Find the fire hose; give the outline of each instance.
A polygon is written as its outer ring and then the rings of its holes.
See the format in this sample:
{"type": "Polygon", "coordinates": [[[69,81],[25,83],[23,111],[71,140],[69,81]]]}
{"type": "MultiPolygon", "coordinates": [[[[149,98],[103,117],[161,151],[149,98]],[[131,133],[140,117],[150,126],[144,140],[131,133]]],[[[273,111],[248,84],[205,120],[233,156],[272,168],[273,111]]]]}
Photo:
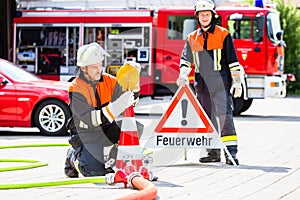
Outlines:
{"type": "Polygon", "coordinates": [[[116,173],[112,174],[107,174],[106,177],[106,183],[110,185],[113,185],[117,183],[124,183],[124,187],[127,188],[127,184],[131,187],[139,189],[139,192],[131,194],[118,198],[118,200],[134,200],[139,199],[148,200],[155,199],[157,195],[157,189],[156,187],[153,183],[149,182],[157,179],[148,169],[144,167],[140,167],[139,172],[136,172],[136,170],[134,166],[127,166],[123,169],[125,170],[119,169],[116,173]]]}
{"type": "MultiPolygon", "coordinates": [[[[57,186],[75,184],[97,183],[105,183],[105,178],[104,176],[102,177],[98,177],[82,178],[69,180],[59,180],[42,182],[22,183],[4,184],[0,184],[0,189],[21,189],[38,187],[42,187],[57,186]]],[[[27,165],[16,166],[6,167],[0,168],[0,172],[19,170],[22,170],[34,168],[46,166],[48,165],[48,163],[39,161],[38,160],[16,159],[0,159],[0,162],[13,162],[30,163],[27,165]]],[[[50,147],[69,146],[69,144],[21,144],[23,145],[18,145],[0,146],[0,149],[18,148],[39,147],[50,147]]]]}
{"type": "MultiPolygon", "coordinates": [[[[139,192],[124,196],[118,199],[120,200],[137,199],[155,199],[157,195],[157,188],[150,181],[158,179],[145,167],[141,167],[138,173],[134,166],[126,166],[125,170],[119,170],[115,173],[111,173],[104,176],[91,177],[87,177],[75,179],[59,180],[42,182],[22,183],[4,184],[0,184],[0,190],[9,189],[20,189],[40,187],[45,187],[67,185],[76,184],[99,183],[105,183],[111,185],[118,183],[124,183],[125,189],[128,183],[131,187],[139,189],[139,192]]],[[[49,164],[35,160],[19,159],[0,159],[0,162],[17,162],[30,163],[29,165],[8,167],[0,168],[0,172],[10,171],[17,170],[22,170],[39,167],[46,166],[49,164]]],[[[21,145],[0,146],[0,149],[16,148],[39,147],[69,146],[69,144],[24,144],[21,145]]]]}

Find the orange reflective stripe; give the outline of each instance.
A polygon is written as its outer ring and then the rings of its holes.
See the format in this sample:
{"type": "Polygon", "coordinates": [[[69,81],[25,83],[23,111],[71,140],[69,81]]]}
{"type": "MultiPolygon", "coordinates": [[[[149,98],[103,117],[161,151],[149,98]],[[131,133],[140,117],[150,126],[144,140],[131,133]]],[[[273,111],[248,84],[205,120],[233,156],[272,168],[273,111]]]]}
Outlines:
{"type": "Polygon", "coordinates": [[[107,105],[105,108],[107,113],[112,120],[113,122],[115,120],[115,116],[113,115],[107,105]]]}

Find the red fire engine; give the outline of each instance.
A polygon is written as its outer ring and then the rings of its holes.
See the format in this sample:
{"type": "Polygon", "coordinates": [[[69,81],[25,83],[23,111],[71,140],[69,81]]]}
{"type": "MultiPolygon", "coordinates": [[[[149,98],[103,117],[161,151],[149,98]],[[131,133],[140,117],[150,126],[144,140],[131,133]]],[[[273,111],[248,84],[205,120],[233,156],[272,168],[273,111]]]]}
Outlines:
{"type": "MultiPolygon", "coordinates": [[[[173,93],[177,88],[175,83],[179,72],[178,65],[187,34],[197,28],[193,9],[194,1],[189,0],[157,1],[138,1],[134,0],[120,1],[100,1],[88,0],[84,1],[58,0],[39,1],[35,0],[19,0],[19,17],[14,19],[13,28],[13,62],[45,79],[68,81],[74,74],[76,66],[76,53],[79,46],[92,42],[98,42],[112,56],[105,58],[106,71],[114,75],[125,60],[133,60],[140,63],[142,67],[141,74],[141,95],[148,96],[162,95],[173,93]]],[[[277,45],[278,41],[275,34],[281,31],[279,20],[279,14],[274,9],[248,6],[218,6],[216,10],[219,16],[219,24],[228,29],[232,35],[240,63],[244,68],[246,73],[243,97],[234,99],[235,115],[249,109],[253,99],[269,97],[284,97],[286,93],[286,75],[278,70],[277,45]]]]}

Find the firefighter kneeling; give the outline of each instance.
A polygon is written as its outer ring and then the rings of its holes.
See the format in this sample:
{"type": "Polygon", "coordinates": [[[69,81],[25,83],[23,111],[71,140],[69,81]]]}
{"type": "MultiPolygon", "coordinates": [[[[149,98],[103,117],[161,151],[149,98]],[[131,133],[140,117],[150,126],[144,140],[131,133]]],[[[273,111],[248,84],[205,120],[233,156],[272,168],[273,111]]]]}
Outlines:
{"type": "MultiPolygon", "coordinates": [[[[105,50],[101,46],[96,43],[92,43],[79,47],[77,54],[78,75],[72,82],[69,88],[70,108],[72,116],[68,124],[68,128],[70,132],[69,141],[72,147],[68,151],[64,170],[67,177],[78,177],[79,173],[85,176],[101,176],[114,171],[111,167],[115,162],[117,154],[117,145],[120,134],[121,121],[116,121],[116,119],[124,110],[137,101],[139,89],[138,81],[139,73],[135,73],[133,80],[125,86],[120,85],[116,78],[103,72],[102,63],[104,56],[109,56],[105,50]],[[113,146],[109,154],[109,160],[110,166],[105,165],[104,152],[104,147],[113,146]]],[[[136,72],[140,71],[138,63],[127,63],[123,66],[129,69],[128,64],[131,68],[136,68],[136,72]]],[[[137,122],[138,135],[140,136],[143,130],[143,125],[137,122]]]]}

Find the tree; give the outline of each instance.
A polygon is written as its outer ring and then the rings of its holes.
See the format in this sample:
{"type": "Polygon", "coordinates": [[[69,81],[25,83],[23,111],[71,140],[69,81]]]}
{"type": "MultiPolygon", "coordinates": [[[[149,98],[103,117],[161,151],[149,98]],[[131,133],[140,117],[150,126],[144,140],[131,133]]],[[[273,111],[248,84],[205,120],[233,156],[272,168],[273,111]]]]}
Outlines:
{"type": "MultiPolygon", "coordinates": [[[[291,73],[295,75],[297,81],[287,83],[287,91],[288,95],[300,95],[300,33],[299,35],[300,27],[300,10],[291,4],[290,0],[273,0],[276,4],[276,8],[280,15],[281,28],[284,30],[283,39],[286,43],[287,46],[285,50],[285,74],[291,73]]],[[[241,0],[247,4],[254,5],[254,0],[241,0]]]]}
{"type": "Polygon", "coordinates": [[[299,35],[300,29],[300,10],[290,4],[283,0],[276,0],[277,5],[276,8],[280,14],[281,28],[284,30],[283,39],[286,43],[287,46],[285,50],[285,73],[293,73],[296,77],[296,82],[288,82],[288,94],[295,94],[300,95],[300,33],[299,35]]]}

